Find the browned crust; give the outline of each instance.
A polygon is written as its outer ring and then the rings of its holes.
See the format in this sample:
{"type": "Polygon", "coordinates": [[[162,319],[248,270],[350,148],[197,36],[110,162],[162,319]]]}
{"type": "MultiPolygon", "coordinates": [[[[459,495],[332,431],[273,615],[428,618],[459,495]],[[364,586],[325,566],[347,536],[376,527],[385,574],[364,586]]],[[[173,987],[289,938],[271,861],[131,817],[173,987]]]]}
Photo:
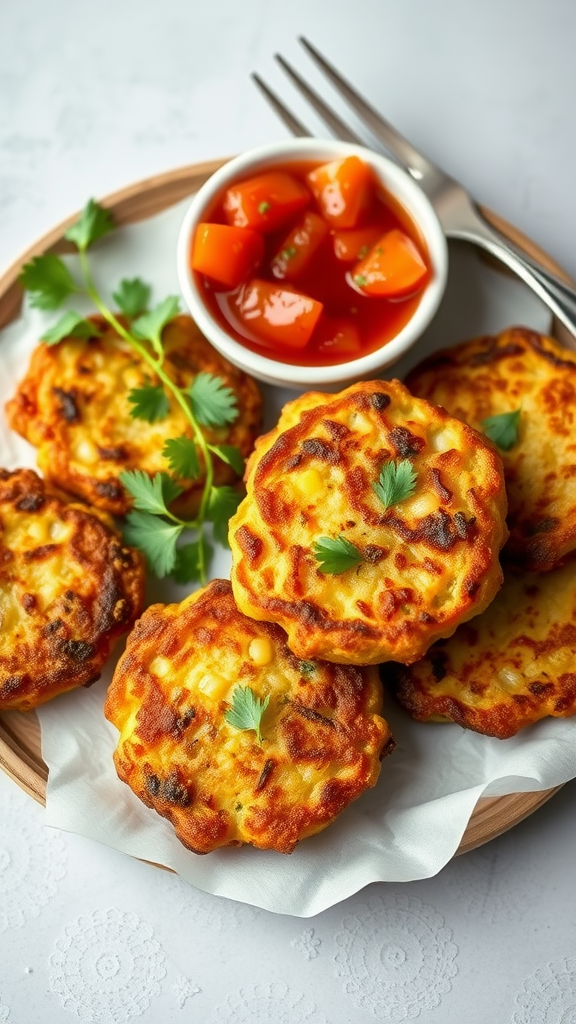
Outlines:
{"type": "Polygon", "coordinates": [[[576,546],[576,357],[553,339],[522,327],[512,327],[495,336],[484,336],[433,354],[408,374],[407,385],[413,393],[441,405],[476,429],[480,429],[483,419],[521,407],[522,415],[519,443],[502,455],[509,503],[508,520],[511,535],[502,555],[506,560],[529,571],[546,571],[558,565],[576,546]]]}
{"type": "Polygon", "coordinates": [[[297,842],[327,826],[349,803],[377,781],[381,757],[393,748],[389,728],[381,716],[381,689],[375,671],[321,663],[303,667],[286,646],[286,636],[279,627],[245,618],[236,608],[229,581],[216,580],[180,605],[149,607],[128,638],[127,649],[118,664],[105,704],[105,714],[122,733],[114,759],[118,774],[146,804],[171,821],[180,841],[195,853],[205,853],[224,845],[248,844],[289,854],[297,842]],[[238,682],[271,699],[262,724],[263,742],[260,746],[254,733],[237,729],[225,721],[225,713],[238,682]],[[274,652],[272,661],[262,668],[254,664],[248,652],[253,638],[267,638],[274,652]],[[224,673],[224,696],[210,696],[205,681],[224,673]]]}
{"type": "Polygon", "coordinates": [[[247,496],[230,523],[230,540],[233,553],[232,585],[240,609],[255,618],[277,622],[288,632],[290,646],[300,657],[323,657],[340,663],[373,664],[392,659],[408,663],[420,657],[434,639],[451,634],[459,623],[482,610],[495,594],[502,580],[497,556],[506,534],[504,522],[506,503],[500,458],[491,443],[440,409],[412,397],[399,381],[377,381],[357,384],[338,395],[306,395],[287,406],[276,429],[259,439],[246,471],[247,496]],[[372,486],[384,464],[391,459],[411,458],[418,475],[418,495],[433,496],[433,511],[424,514],[410,513],[403,504],[384,510],[375,497],[372,486]],[[359,548],[365,558],[360,568],[332,578],[322,574],[313,555],[313,541],[321,536],[342,534],[359,548]],[[299,496],[297,478],[311,468],[324,473],[330,483],[316,502],[299,496]],[[374,426],[368,441],[348,425],[358,412],[374,426]],[[454,445],[447,450],[435,450],[434,439],[444,430],[449,431],[454,445]],[[439,593],[452,587],[455,595],[439,604],[439,593]]]}
{"type": "Polygon", "coordinates": [[[0,469],[0,597],[0,609],[4,619],[0,636],[0,709],[28,710],[66,690],[92,684],[98,679],[115,639],[128,632],[143,606],[144,588],[144,567],[140,554],[124,546],[107,516],[92,512],[83,506],[62,501],[34,471],[22,469],[12,472],[0,469]],[[50,539],[55,526],[66,534],[65,539],[50,539]],[[37,533],[46,527],[46,536],[40,541],[37,533]]]}
{"type": "Polygon", "coordinates": [[[576,564],[573,556],[564,566],[544,574],[528,574],[509,568],[503,588],[488,609],[471,623],[461,626],[450,639],[433,645],[422,660],[410,667],[391,665],[383,667],[384,678],[394,682],[401,705],[418,721],[448,720],[480,733],[504,739],[545,717],[570,717],[576,713],[576,564]]]}
{"type": "MultiPolygon", "coordinates": [[[[39,345],[33,354],[28,372],[5,409],[10,426],[38,448],[38,464],[46,478],[62,489],[113,515],[125,515],[132,502],[119,481],[121,471],[140,469],[150,474],[170,468],[161,454],[166,439],[191,433],[181,408],[171,400],[171,410],[165,421],[151,425],[142,420],[134,421],[130,414],[129,391],[146,383],[160,384],[137,354],[124,343],[99,315],[88,318],[102,334],[89,339],[68,338],[56,346],[39,345]],[[92,463],[80,454],[82,441],[93,447],[92,463]]],[[[239,415],[234,424],[222,429],[204,430],[209,443],[238,446],[243,456],[250,454],[261,423],[262,400],[257,384],[222,357],[208,343],[189,316],[181,315],[172,320],[163,331],[166,369],[178,387],[187,388],[200,370],[221,377],[237,396],[239,415]]],[[[197,507],[204,481],[204,473],[195,481],[180,481],[184,491],[175,506],[176,511],[193,513],[197,507]]],[[[215,484],[234,483],[238,479],[233,469],[215,457],[215,484]]]]}

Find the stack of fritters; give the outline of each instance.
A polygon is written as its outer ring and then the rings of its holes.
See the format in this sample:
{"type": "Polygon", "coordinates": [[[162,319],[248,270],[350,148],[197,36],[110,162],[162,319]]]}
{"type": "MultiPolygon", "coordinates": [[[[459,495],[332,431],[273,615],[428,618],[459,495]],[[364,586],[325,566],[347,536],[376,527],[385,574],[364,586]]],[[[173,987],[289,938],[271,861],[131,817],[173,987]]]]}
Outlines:
{"type": "Polygon", "coordinates": [[[105,712],[122,733],[115,759],[118,773],[147,804],[171,819],[180,839],[198,853],[241,842],[288,853],[300,839],[321,829],[377,779],[381,755],[392,747],[388,726],[380,716],[382,696],[372,664],[394,656],[413,662],[437,637],[451,634],[459,623],[485,608],[502,582],[498,554],[506,535],[506,505],[501,461],[491,445],[464,424],[414,397],[397,381],[356,384],[339,395],[306,394],[287,406],[275,431],[258,441],[247,475],[247,496],[229,526],[234,560],[232,584],[217,581],[179,606],[155,606],[145,613],[131,636],[109,692],[105,712]],[[416,475],[416,488],[407,499],[386,509],[372,487],[384,466],[407,461],[416,475]],[[314,546],[322,535],[343,536],[355,546],[360,562],[335,576],[322,571],[314,546]],[[238,691],[247,687],[264,712],[260,732],[250,719],[242,725],[232,714],[238,691]]]}
{"type": "Polygon", "coordinates": [[[419,720],[449,719],[488,735],[505,737],[547,715],[567,717],[576,713],[576,531],[576,356],[551,339],[522,328],[511,328],[497,337],[484,337],[432,355],[409,375],[408,384],[413,392],[439,404],[478,430],[488,418],[519,410],[518,439],[502,454],[508,495],[510,538],[502,553],[506,566],[505,584],[491,607],[470,626],[461,627],[450,641],[433,645],[423,660],[409,670],[403,667],[385,669],[385,675],[396,677],[400,702],[419,720]]]}

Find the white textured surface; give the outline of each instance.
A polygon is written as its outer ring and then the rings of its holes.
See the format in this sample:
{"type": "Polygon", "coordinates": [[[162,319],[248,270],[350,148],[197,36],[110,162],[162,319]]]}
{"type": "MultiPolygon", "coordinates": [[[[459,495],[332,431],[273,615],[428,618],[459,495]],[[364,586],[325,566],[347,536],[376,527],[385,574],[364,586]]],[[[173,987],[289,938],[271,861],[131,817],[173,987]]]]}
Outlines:
{"type": "MultiPolygon", "coordinates": [[[[99,4],[57,0],[3,0],[0,17],[0,265],[7,265],[20,250],[87,199],[173,166],[232,152],[284,135],[249,83],[248,72],[255,67],[281,86],[270,56],[275,49],[297,58],[296,35],[304,30],[417,144],[470,186],[477,196],[533,236],[576,276],[574,175],[576,148],[574,124],[576,7],[571,0],[434,0],[364,0],[364,4],[267,0],[226,0],[202,5],[196,0],[99,0],[99,4]]],[[[572,782],[536,815],[484,848],[454,862],[435,878],[417,883],[378,885],[307,922],[278,917],[203,895],[173,877],[83,839],[44,829],[41,810],[0,776],[0,908],[12,924],[0,937],[0,1021],[4,1024],[51,1024],[98,1019],[147,1022],[278,1021],[342,1024],[419,1019],[424,1024],[575,1024],[576,994],[576,783],[572,782]],[[79,952],[86,947],[91,973],[78,987],[79,952]],[[62,949],[76,936],[78,956],[61,967],[62,949]],[[436,960],[426,956],[429,935],[439,937],[436,960]],[[134,921],[138,920],[144,954],[134,947],[134,921]],[[42,906],[29,900],[43,881],[42,906]],[[151,968],[142,982],[141,954],[151,968]],[[368,964],[370,985],[362,981],[368,964]]],[[[469,301],[481,305],[484,297],[471,291],[469,301]]]]}

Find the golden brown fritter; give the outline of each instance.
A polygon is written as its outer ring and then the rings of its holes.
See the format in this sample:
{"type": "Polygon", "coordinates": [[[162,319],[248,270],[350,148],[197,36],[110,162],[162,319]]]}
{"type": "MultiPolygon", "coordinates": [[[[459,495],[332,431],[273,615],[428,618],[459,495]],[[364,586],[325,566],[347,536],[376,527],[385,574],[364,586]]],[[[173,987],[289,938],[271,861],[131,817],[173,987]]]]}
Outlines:
{"type": "Polygon", "coordinates": [[[32,470],[22,469],[11,473],[0,469],[0,710],[11,709],[28,710],[60,693],[79,686],[88,686],[97,680],[115,639],[129,631],[143,604],[144,570],[139,553],[123,546],[109,518],[101,513],[95,513],[80,504],[69,504],[59,498],[32,470]]]}
{"type": "Polygon", "coordinates": [[[576,356],[551,339],[524,328],[509,328],[496,337],[482,337],[434,354],[413,370],[406,381],[412,393],[439,405],[478,430],[488,417],[521,409],[518,443],[502,453],[509,506],[508,519],[510,538],[503,554],[510,561],[528,570],[548,570],[560,563],[566,554],[576,548],[576,356]]]}
{"type": "Polygon", "coordinates": [[[247,468],[247,495],[229,525],[233,558],[232,583],[239,609],[256,619],[277,622],[288,632],[290,648],[300,657],[317,657],[344,664],[373,664],[392,659],[408,663],[417,660],[436,638],[450,635],[461,622],[484,610],[502,582],[498,553],[507,533],[504,523],[506,503],[501,462],[492,445],[461,422],[414,396],[398,381],[359,382],[338,395],[307,394],[287,405],[276,428],[258,441],[247,468]],[[372,488],[384,466],[409,460],[418,476],[413,496],[386,509],[372,488]],[[362,564],[336,576],[321,572],[314,554],[315,542],[322,537],[343,537],[360,549],[362,564]]]}
{"type": "Polygon", "coordinates": [[[248,844],[289,854],[298,841],[323,829],[353,800],[378,780],[381,756],[393,748],[388,726],[381,716],[381,688],[375,669],[344,668],[320,662],[301,663],[287,648],[285,634],[278,627],[249,620],[236,607],[229,582],[216,580],[178,605],[154,605],[145,612],[128,639],[127,650],[119,662],[106,700],[105,713],[121,732],[114,758],[118,774],[145,803],[170,820],[181,842],[196,853],[206,853],[221,846],[248,844]],[[270,698],[261,723],[262,744],[254,732],[237,728],[225,719],[238,686],[250,688],[259,699],[270,698]]]}
{"type": "MultiPolygon", "coordinates": [[[[57,346],[40,345],[35,351],[27,374],[6,409],[9,425],[38,448],[38,465],[48,481],[95,506],[116,515],[124,515],[132,505],[119,480],[121,471],[139,468],[151,475],[169,468],[162,451],[166,439],[192,434],[182,410],[171,397],[168,418],[152,423],[132,418],[129,392],[146,384],[158,384],[139,355],[96,315],[89,318],[103,334],[90,339],[67,338],[57,346]]],[[[251,452],[261,421],[261,398],[256,382],[222,358],[208,343],[189,316],[180,315],[164,328],[165,367],[179,387],[187,387],[200,370],[221,377],[237,396],[239,415],[233,424],[220,429],[204,430],[209,443],[236,445],[245,457],[251,452]]],[[[204,482],[204,474],[196,481],[180,481],[185,490],[177,505],[182,511],[195,511],[204,482]]],[[[215,458],[215,484],[233,483],[237,478],[232,468],[215,458]]]]}
{"type": "Polygon", "coordinates": [[[504,585],[490,607],[472,623],[461,626],[449,640],[435,644],[421,661],[410,667],[386,666],[383,676],[396,680],[399,700],[415,719],[422,721],[450,720],[475,731],[500,738],[510,737],[520,729],[548,716],[567,717],[576,714],[576,562],[573,557],[563,567],[544,574],[528,573],[513,569],[507,571],[504,585]]]}

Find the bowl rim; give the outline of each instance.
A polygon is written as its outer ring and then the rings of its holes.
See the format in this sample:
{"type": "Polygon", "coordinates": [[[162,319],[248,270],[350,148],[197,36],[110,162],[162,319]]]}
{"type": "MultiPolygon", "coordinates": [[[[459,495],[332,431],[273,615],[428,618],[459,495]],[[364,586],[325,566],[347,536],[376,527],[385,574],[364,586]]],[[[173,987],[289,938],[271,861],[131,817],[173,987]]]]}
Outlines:
{"type": "Polygon", "coordinates": [[[176,262],[180,288],[191,315],[213,346],[232,363],[248,373],[268,383],[296,387],[336,384],[356,379],[366,379],[400,359],[418,340],[436,313],[445,290],[448,272],[448,248],[445,235],[434,207],[419,185],[409,174],[390,159],[361,145],[336,140],[306,137],[271,143],[249,150],[229,160],[210,176],[192,198],[182,222],[178,238],[176,262]],[[323,160],[337,159],[355,153],[373,168],[383,186],[405,207],[423,236],[434,272],[412,317],[397,335],[374,351],[352,361],[316,366],[288,363],[254,352],[237,341],[215,320],[204,299],[198,276],[189,267],[190,240],[196,227],[209,212],[217,196],[232,182],[279,163],[286,164],[304,158],[323,160]]]}

